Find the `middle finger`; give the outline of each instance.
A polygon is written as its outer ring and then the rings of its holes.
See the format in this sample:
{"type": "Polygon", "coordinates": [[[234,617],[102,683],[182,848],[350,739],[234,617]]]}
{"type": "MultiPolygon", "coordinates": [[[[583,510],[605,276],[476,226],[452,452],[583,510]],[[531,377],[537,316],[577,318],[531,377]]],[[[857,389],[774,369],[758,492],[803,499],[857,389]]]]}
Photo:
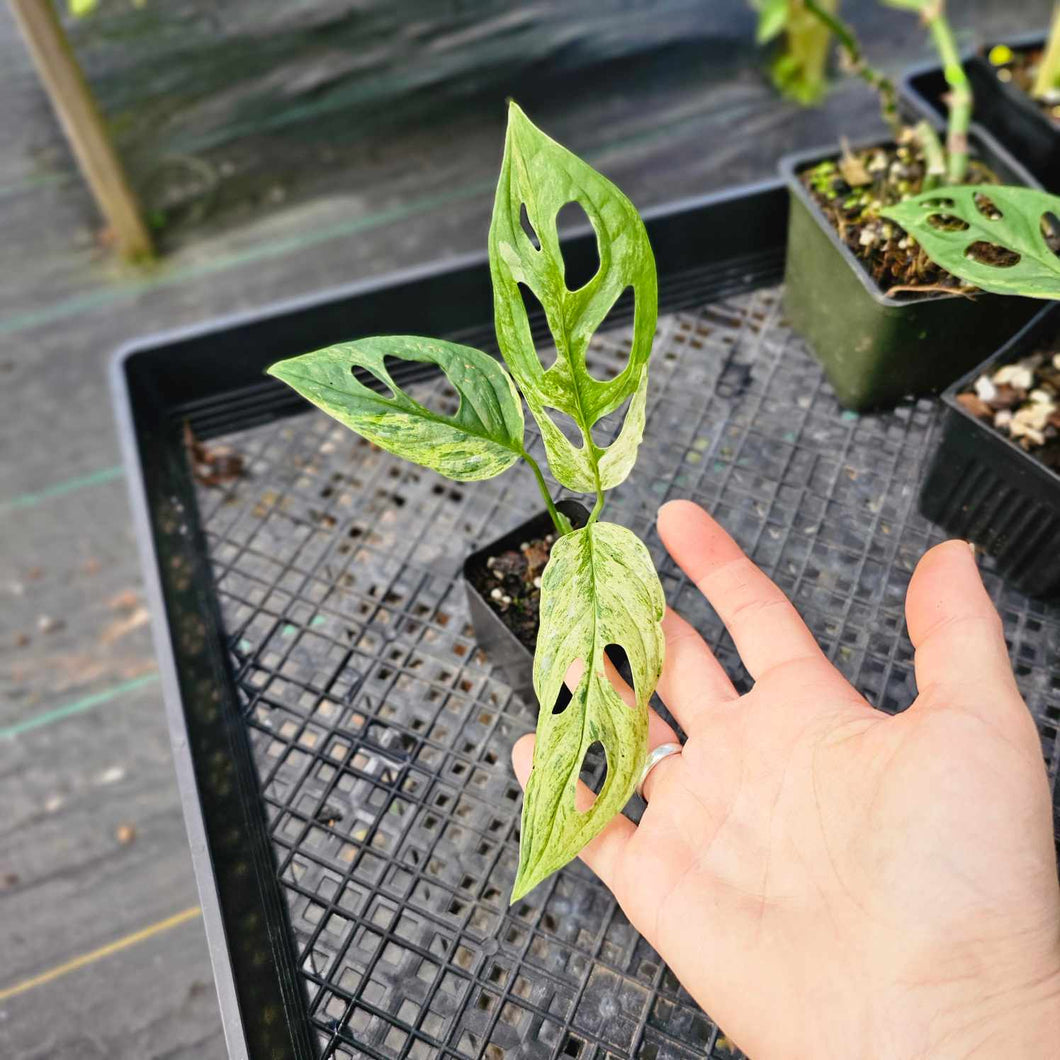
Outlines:
{"type": "Polygon", "coordinates": [[[700,634],[684,619],[668,607],[662,623],[666,645],[664,666],[657,688],[660,697],[686,733],[691,734],[707,720],[712,710],[720,704],[736,700],[740,696],[724,669],[700,634]]]}

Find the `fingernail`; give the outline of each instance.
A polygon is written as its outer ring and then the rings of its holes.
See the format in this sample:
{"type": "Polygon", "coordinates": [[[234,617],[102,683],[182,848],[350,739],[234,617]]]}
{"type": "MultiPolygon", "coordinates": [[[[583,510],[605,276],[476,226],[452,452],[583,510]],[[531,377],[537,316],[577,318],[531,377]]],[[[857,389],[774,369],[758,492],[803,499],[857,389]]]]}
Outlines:
{"type": "Polygon", "coordinates": [[[979,553],[977,547],[974,543],[970,541],[965,541],[971,551],[973,559],[977,561],[979,553]]]}

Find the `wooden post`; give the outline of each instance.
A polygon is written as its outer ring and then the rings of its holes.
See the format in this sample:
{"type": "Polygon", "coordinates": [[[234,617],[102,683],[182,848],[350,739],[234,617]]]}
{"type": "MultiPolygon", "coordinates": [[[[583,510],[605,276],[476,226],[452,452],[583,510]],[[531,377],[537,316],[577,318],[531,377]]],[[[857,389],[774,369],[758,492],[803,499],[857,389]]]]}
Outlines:
{"type": "Polygon", "coordinates": [[[53,6],[51,0],[10,0],[13,11],[37,68],[40,77],[85,179],[123,255],[131,259],[149,257],[153,254],[152,241],[140,214],[137,202],[108,136],[99,111],[53,6]]]}

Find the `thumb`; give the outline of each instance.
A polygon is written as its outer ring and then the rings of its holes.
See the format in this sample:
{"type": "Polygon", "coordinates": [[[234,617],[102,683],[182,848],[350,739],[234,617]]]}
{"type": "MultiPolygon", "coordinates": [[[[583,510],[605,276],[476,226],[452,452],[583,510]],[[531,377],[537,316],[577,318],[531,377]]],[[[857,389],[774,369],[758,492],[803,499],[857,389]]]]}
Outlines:
{"type": "Polygon", "coordinates": [[[919,561],[908,588],[905,608],[909,635],[915,649],[915,671],[919,695],[930,702],[939,701],[977,710],[989,709],[999,700],[1018,703],[1025,711],[1013,675],[1000,619],[983,585],[971,546],[966,542],[952,539],[929,550],[919,561]]]}

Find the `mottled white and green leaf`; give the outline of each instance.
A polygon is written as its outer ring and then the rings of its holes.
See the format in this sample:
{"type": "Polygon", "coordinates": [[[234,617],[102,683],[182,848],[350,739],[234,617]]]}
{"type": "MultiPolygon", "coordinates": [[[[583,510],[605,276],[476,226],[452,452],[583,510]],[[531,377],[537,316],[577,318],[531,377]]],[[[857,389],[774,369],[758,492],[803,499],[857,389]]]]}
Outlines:
{"type": "Polygon", "coordinates": [[[342,343],[273,364],[268,370],[335,419],[383,449],[459,481],[485,480],[507,470],[523,453],[524,420],[521,400],[509,375],[496,359],[478,350],[453,343],[413,336],[384,336],[342,343]],[[460,406],[453,416],[430,410],[407,395],[393,380],[384,362],[386,357],[438,365],[460,397],[460,406]],[[391,392],[374,390],[356,377],[354,369],[365,369],[391,392]]]}
{"type": "Polygon", "coordinates": [[[540,607],[541,618],[534,664],[534,687],[541,705],[533,763],[523,803],[519,868],[512,895],[513,902],[573,858],[623,807],[633,792],[647,756],[648,705],[663,665],[664,641],[661,625],[666,600],[647,548],[631,531],[616,524],[597,522],[558,539],[543,576],[540,607]],[[602,742],[608,763],[604,784],[591,808],[580,812],[574,800],[581,767],[591,745],[602,742]],[[636,703],[632,708],[618,694],[604,670],[604,649],[616,644],[624,648],[632,674],[636,703]],[[558,714],[551,712],[571,665],[580,660],[585,666],[568,706],[558,714]]]}
{"type": "Polygon", "coordinates": [[[1060,260],[1043,235],[1043,220],[1049,213],[1060,218],[1060,197],[1033,188],[1003,186],[978,187],[965,185],[939,188],[914,197],[882,211],[883,216],[899,224],[919,242],[931,260],[965,282],[989,292],[1046,299],[1060,299],[1060,260]],[[990,264],[975,257],[975,244],[987,244],[1005,249],[1019,256],[1013,264],[990,264]],[[984,195],[997,210],[985,212],[976,203],[984,195]],[[953,226],[951,218],[963,222],[962,228],[953,226]]]}
{"type": "Polygon", "coordinates": [[[486,353],[448,342],[409,336],[377,337],[348,342],[280,362],[268,370],[340,422],[386,450],[458,480],[489,479],[522,458],[529,461],[560,534],[542,578],[540,626],[534,665],[534,687],[540,702],[537,743],[523,809],[520,863],[512,901],[571,860],[626,805],[646,758],[648,704],[663,666],[663,593],[647,549],[628,529],[598,521],[604,491],[621,483],[632,468],[645,426],[648,363],[657,317],[657,278],[646,230],[633,205],[613,184],[537,129],[513,103],[490,231],[490,262],[498,343],[512,375],[486,353]],[[590,376],[586,362],[588,344],[626,290],[633,291],[634,317],[628,361],[620,373],[607,381],[590,376]],[[525,452],[521,393],[540,427],[553,476],[567,488],[597,495],[588,526],[575,531],[555,509],[538,466],[525,452]],[[556,225],[560,210],[571,201],[581,205],[594,228],[600,267],[585,284],[570,290],[556,225]],[[451,416],[429,409],[404,392],[387,369],[388,358],[430,363],[440,368],[460,396],[460,407],[451,416]],[[592,807],[581,811],[574,798],[586,753],[598,741],[606,749],[607,777],[592,807]],[[520,285],[530,290],[544,308],[556,350],[556,360],[546,370],[535,347],[520,285]],[[609,644],[624,648],[632,673],[636,704],[627,705],[606,675],[604,661],[609,644]],[[619,436],[608,447],[595,444],[592,427],[628,402],[619,436]],[[569,669],[580,660],[585,666],[568,706],[558,714],[552,711],[569,669]],[[568,440],[556,419],[570,416],[583,436],[581,446],[568,440]],[[524,208],[531,232],[523,228],[524,208]]]}
{"type": "Polygon", "coordinates": [[[489,246],[497,338],[505,360],[541,430],[552,474],[564,486],[580,492],[595,492],[617,486],[631,471],[644,428],[648,362],[657,318],[657,282],[654,260],[644,225],[631,202],[611,182],[535,127],[517,105],[511,102],[503,161],[490,229],[489,246]],[[589,341],[627,287],[634,291],[634,320],[629,361],[617,377],[604,381],[594,379],[585,367],[589,341]],[[557,229],[557,215],[571,201],[581,205],[595,230],[600,265],[595,275],[576,291],[568,289],[557,229]],[[556,360],[546,370],[537,354],[519,284],[533,293],[544,309],[556,349],[556,360]],[[618,409],[628,398],[630,402],[620,434],[609,447],[597,447],[590,430],[602,417],[618,409]],[[583,435],[581,446],[570,442],[551,416],[550,409],[572,417],[583,435]],[[521,225],[523,208],[540,247],[521,225]]]}

